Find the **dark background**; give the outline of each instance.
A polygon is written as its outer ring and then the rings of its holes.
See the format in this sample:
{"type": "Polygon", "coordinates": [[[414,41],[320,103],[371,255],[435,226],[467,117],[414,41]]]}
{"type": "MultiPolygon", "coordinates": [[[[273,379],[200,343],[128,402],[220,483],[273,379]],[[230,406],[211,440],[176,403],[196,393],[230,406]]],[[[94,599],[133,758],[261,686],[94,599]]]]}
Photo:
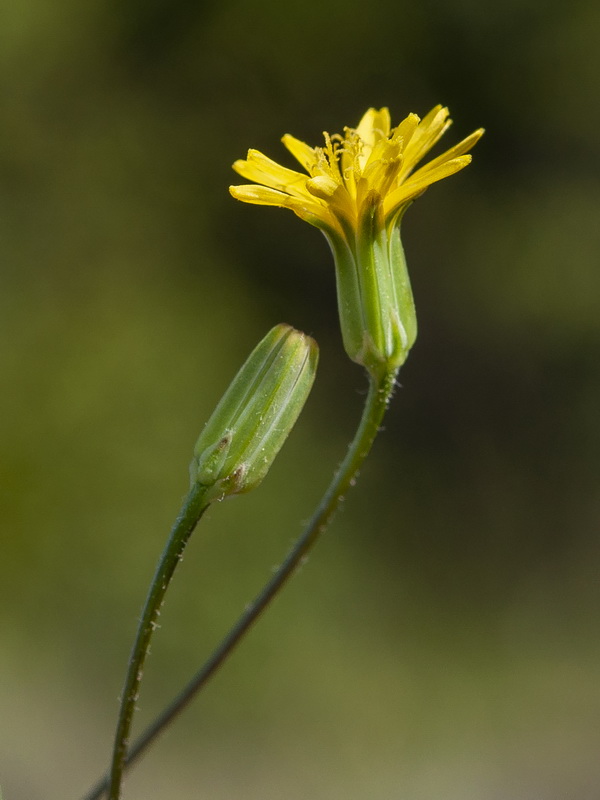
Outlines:
{"type": "Polygon", "coordinates": [[[196,436],[244,357],[271,326],[283,320],[313,334],[321,345],[320,373],[305,413],[261,489],[212,509],[196,534],[167,601],[142,690],[137,726],[148,720],[188,678],[282,558],[342,457],[360,412],[366,380],[343,352],[337,327],[333,266],[320,233],[283,210],[244,206],[229,198],[230,164],[252,146],[292,166],[278,138],[287,131],[312,144],[358,120],[367,107],[389,105],[395,125],[411,110],[423,115],[438,101],[449,106],[456,122],[443,141],[447,148],[482,124],[487,130],[467,171],[430,189],[409,212],[402,227],[421,330],[380,438],[360,480],[308,564],[204,694],[130,776],[126,800],[591,800],[597,797],[600,696],[599,584],[600,325],[598,99],[600,6],[593,2],[415,3],[393,0],[286,3],[267,0],[199,4],[188,0],[4,0],[0,28],[0,502],[1,514],[0,780],[5,800],[77,799],[107,764],[124,668],[146,586],[187,484],[187,468],[196,436]]]}

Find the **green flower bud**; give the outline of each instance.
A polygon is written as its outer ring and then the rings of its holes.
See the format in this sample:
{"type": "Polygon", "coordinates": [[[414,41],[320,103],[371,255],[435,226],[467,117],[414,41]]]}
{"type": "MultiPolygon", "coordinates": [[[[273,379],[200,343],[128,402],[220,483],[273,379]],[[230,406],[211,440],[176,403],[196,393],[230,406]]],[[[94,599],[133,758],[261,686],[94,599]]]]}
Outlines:
{"type": "Polygon", "coordinates": [[[214,499],[251,490],[262,481],[300,413],[313,384],[318,358],[318,346],[313,339],[285,324],[281,324],[272,329],[253,351],[234,379],[207,423],[196,444],[190,470],[192,484],[197,483],[210,488],[209,497],[214,499]]]}

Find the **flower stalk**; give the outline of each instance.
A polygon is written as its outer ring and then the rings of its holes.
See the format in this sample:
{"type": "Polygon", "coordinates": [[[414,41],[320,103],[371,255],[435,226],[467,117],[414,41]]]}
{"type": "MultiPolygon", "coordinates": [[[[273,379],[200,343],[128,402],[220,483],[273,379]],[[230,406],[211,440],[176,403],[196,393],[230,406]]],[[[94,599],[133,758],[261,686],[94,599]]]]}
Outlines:
{"type": "Polygon", "coordinates": [[[196,482],[186,497],[158,565],[150,587],[130,657],[125,683],[122,694],[119,717],[115,737],[109,784],[109,800],[117,800],[120,796],[123,771],[128,749],[130,731],[151,638],[157,626],[157,622],[166,592],[177,565],[181,560],[187,543],[199,520],[210,504],[205,487],[196,482]]]}

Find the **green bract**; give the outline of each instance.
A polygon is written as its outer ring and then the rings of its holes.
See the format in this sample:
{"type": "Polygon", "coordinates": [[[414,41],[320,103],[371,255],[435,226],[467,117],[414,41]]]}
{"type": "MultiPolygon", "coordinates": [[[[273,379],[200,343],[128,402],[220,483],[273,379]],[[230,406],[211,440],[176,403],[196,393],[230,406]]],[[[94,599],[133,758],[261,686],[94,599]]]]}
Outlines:
{"type": "Polygon", "coordinates": [[[383,226],[378,218],[381,213],[380,207],[375,201],[365,212],[357,232],[349,230],[346,238],[331,232],[327,237],[334,257],[336,276],[339,317],[344,346],[351,359],[364,366],[374,375],[398,368],[404,363],[416,338],[417,322],[411,286],[398,226],[390,229],[383,226]]]}
{"type": "Polygon", "coordinates": [[[287,325],[281,324],[272,329],[256,347],[238,373],[207,423],[196,444],[190,470],[192,484],[197,483],[209,488],[211,499],[249,491],[262,481],[300,413],[313,384],[318,358],[318,346],[313,339],[287,325]]]}

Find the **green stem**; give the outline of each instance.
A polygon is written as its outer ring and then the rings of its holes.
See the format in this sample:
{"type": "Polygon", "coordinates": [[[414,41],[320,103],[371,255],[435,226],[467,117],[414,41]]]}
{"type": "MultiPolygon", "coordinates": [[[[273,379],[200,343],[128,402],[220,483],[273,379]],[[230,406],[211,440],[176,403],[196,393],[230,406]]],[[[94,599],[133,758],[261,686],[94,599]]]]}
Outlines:
{"type": "MultiPolygon", "coordinates": [[[[245,634],[279,592],[298,566],[303,562],[318,539],[329,523],[343,497],[370,451],[395,386],[396,369],[379,377],[370,376],[370,386],[359,426],[346,456],[305,529],[273,576],[244,612],[219,645],[185,688],[135,742],[125,757],[124,765],[129,767],[166,726],[179,714],[225,661],[245,634]]],[[[105,775],[82,800],[99,800],[109,787],[109,777],[105,775]]]]}
{"type": "Polygon", "coordinates": [[[140,686],[145,660],[149,650],[150,641],[157,624],[165,594],[177,565],[182,558],[185,547],[200,518],[208,506],[205,487],[195,484],[186,497],[156,569],[146,600],[131,653],[125,682],[122,694],[110,773],[103,785],[102,794],[108,787],[110,800],[120,800],[122,776],[127,758],[130,731],[140,686]]]}

